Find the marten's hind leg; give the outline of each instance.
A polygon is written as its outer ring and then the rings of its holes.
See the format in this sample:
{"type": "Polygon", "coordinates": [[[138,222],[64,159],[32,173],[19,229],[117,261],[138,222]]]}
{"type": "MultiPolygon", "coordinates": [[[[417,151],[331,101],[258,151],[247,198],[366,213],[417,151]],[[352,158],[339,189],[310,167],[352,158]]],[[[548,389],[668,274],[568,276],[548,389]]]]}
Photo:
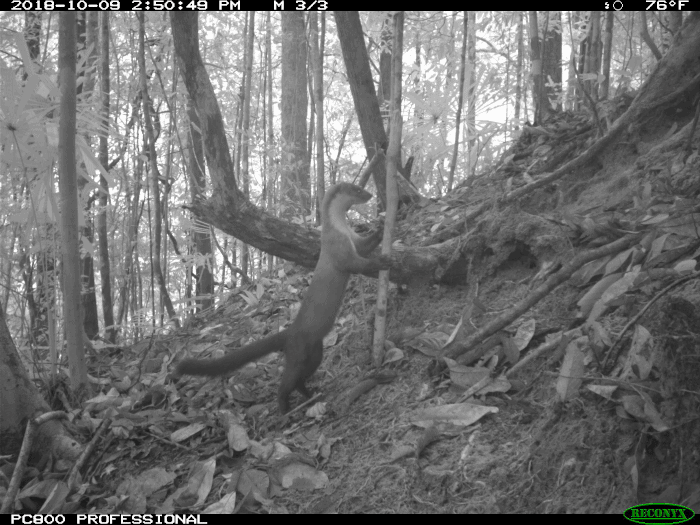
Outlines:
{"type": "Polygon", "coordinates": [[[296,385],[296,389],[304,396],[308,399],[312,397],[312,393],[305,384],[306,380],[309,379],[318,368],[322,360],[323,352],[323,348],[322,339],[312,344],[309,349],[304,369],[308,372],[308,374],[298,379],[296,385]]]}
{"type": "Polygon", "coordinates": [[[289,411],[289,397],[292,391],[296,389],[306,397],[310,399],[311,395],[305,384],[306,380],[316,371],[322,360],[323,351],[322,340],[314,341],[305,341],[302,336],[296,334],[289,337],[285,346],[285,369],[282,376],[278,393],[278,402],[281,414],[289,411]]]}
{"type": "Polygon", "coordinates": [[[284,349],[285,363],[277,399],[282,414],[289,412],[289,397],[293,390],[297,390],[307,397],[311,397],[311,393],[306,387],[306,380],[313,375],[323,359],[323,340],[315,341],[310,341],[298,334],[293,334],[288,338],[284,349]]]}

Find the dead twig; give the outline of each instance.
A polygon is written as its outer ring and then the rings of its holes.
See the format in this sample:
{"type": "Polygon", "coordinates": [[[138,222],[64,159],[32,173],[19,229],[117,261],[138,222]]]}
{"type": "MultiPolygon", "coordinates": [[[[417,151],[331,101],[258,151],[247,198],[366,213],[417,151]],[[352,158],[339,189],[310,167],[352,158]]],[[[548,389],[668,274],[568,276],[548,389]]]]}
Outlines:
{"type": "Polygon", "coordinates": [[[299,411],[303,408],[306,407],[320,399],[323,395],[322,393],[318,393],[313,396],[285,414],[280,416],[278,426],[280,428],[285,425],[291,415],[299,411]]]}
{"type": "Polygon", "coordinates": [[[108,429],[110,428],[112,421],[111,417],[102,421],[90,442],[84,449],[72,468],[67,483],[68,487],[71,489],[75,488],[75,484],[80,470],[84,465],[95,449],[97,443],[108,429]]]}

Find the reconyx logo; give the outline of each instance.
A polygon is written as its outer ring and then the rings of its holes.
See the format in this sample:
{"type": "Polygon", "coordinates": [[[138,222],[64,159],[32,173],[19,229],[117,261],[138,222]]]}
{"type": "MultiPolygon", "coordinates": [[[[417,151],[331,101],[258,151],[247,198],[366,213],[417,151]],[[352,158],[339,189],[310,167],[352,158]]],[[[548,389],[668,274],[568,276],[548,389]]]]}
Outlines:
{"type": "Polygon", "coordinates": [[[624,516],[630,521],[641,524],[675,524],[685,522],[693,518],[695,514],[692,509],[679,505],[664,503],[649,503],[634,506],[629,508],[624,512],[624,516]]]}

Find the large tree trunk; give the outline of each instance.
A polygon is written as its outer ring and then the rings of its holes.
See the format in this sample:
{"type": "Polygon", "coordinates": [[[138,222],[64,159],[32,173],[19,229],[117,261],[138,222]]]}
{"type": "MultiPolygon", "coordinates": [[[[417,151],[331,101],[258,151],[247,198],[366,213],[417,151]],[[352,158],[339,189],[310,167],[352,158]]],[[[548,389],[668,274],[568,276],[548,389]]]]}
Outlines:
{"type": "MultiPolygon", "coordinates": [[[[335,11],[334,14],[338,36],[341,46],[349,84],[368,159],[374,157],[376,143],[386,149],[388,140],[381,117],[380,109],[370,68],[369,59],[364,39],[358,11],[335,11]]],[[[386,171],[384,163],[378,163],[374,171],[373,176],[378,195],[382,202],[386,203],[386,187],[385,183],[386,171]]]]}
{"type": "MultiPolygon", "coordinates": [[[[34,417],[39,413],[51,410],[28,376],[9,332],[4,315],[4,306],[0,304],[0,455],[16,454],[19,450],[24,434],[24,427],[28,418],[34,417]]],[[[64,427],[57,421],[49,421],[40,427],[33,449],[38,455],[49,451],[59,458],[75,460],[80,451],[80,446],[66,434],[64,427]]]]}
{"type": "MultiPolygon", "coordinates": [[[[196,200],[190,208],[200,219],[261,250],[308,267],[313,267],[317,261],[320,250],[320,234],[314,229],[309,229],[278,219],[254,206],[243,196],[233,180],[233,164],[227,142],[220,110],[210,81],[199,52],[197,13],[171,13],[174,45],[180,72],[200,119],[206,157],[213,188],[212,197],[205,202],[196,200]]],[[[438,267],[438,263],[447,261],[453,255],[459,239],[446,242],[434,247],[394,247],[393,252],[401,263],[400,267],[392,268],[392,279],[407,281],[418,275],[429,280],[438,267]]]]}
{"type": "Polygon", "coordinates": [[[84,357],[82,316],[80,314],[80,267],[78,213],[78,189],[76,175],[75,137],[76,127],[76,18],[74,12],[61,12],[59,20],[59,82],[61,93],[58,147],[59,155],[59,180],[63,294],[64,298],[64,322],[72,387],[76,390],[87,385],[87,371],[84,357]]]}
{"type": "MultiPolygon", "coordinates": [[[[374,157],[376,144],[385,149],[388,143],[388,139],[383,124],[376,92],[370,69],[369,58],[365,44],[359,14],[355,11],[335,11],[334,15],[338,34],[352,96],[368,159],[374,157]]],[[[381,204],[386,205],[386,169],[384,163],[378,163],[373,172],[373,178],[381,204]]],[[[420,196],[415,188],[404,180],[399,178],[399,197],[401,202],[416,202],[420,200],[420,196]]]]}
{"type": "Polygon", "coordinates": [[[288,199],[286,204],[292,212],[294,204],[300,204],[303,215],[307,217],[310,213],[310,199],[311,191],[308,168],[307,153],[307,108],[308,102],[307,69],[307,51],[303,12],[284,11],[281,17],[282,21],[281,110],[282,151],[281,166],[283,195],[288,199]]]}
{"type": "Polygon", "coordinates": [[[197,13],[172,13],[173,37],[180,73],[200,119],[206,157],[213,188],[213,195],[207,202],[195,201],[190,207],[199,218],[233,236],[266,252],[309,267],[314,267],[320,249],[320,236],[318,232],[279,219],[252,205],[237,187],[233,175],[233,165],[227,142],[220,110],[210,81],[199,52],[197,13]]]}

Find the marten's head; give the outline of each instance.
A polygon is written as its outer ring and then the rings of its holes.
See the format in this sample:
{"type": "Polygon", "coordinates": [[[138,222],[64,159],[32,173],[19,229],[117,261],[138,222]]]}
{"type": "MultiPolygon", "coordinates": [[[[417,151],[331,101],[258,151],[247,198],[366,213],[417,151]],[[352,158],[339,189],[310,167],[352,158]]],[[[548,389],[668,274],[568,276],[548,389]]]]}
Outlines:
{"type": "Polygon", "coordinates": [[[346,212],[354,205],[366,203],[372,198],[372,194],[358,186],[350,183],[343,182],[330,187],[326,192],[323,203],[324,210],[328,211],[332,208],[342,212],[346,212]]]}

